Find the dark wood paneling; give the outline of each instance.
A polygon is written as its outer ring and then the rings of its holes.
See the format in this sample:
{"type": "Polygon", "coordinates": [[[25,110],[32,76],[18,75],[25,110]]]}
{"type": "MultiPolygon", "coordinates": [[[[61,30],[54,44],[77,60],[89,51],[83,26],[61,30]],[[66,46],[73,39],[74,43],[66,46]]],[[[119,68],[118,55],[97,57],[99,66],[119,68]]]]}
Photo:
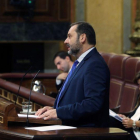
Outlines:
{"type": "MultiPolygon", "coordinates": [[[[56,22],[60,21],[65,21],[70,22],[70,10],[71,5],[70,0],[36,0],[35,3],[34,15],[31,19],[31,21],[36,22],[52,22],[52,21],[56,22]]],[[[20,8],[18,7],[14,7],[14,6],[10,4],[10,0],[1,0],[0,5],[0,22],[10,22],[23,21],[30,16],[32,16],[31,10],[27,9],[20,8]]]]}
{"type": "Polygon", "coordinates": [[[129,138],[129,133],[120,129],[116,128],[85,128],[81,128],[64,130],[60,130],[44,131],[43,132],[34,130],[29,130],[25,129],[25,124],[24,127],[21,127],[21,123],[15,124],[17,123],[14,123],[7,127],[0,127],[0,139],[3,140],[20,140],[32,140],[30,139],[37,140],[119,140],[128,140],[129,138]]]}
{"type": "Polygon", "coordinates": [[[60,21],[63,20],[67,20],[68,22],[70,15],[68,14],[70,14],[69,10],[70,6],[70,1],[68,0],[69,1],[65,0],[59,0],[58,6],[58,10],[59,14],[58,16],[60,21]]]}

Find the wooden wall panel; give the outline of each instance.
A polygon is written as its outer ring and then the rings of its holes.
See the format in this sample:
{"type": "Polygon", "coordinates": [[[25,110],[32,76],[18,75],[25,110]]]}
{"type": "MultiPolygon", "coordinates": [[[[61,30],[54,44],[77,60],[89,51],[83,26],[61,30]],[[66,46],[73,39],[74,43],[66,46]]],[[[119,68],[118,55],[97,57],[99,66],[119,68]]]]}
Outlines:
{"type": "Polygon", "coordinates": [[[67,20],[68,22],[70,15],[69,9],[70,7],[70,1],[64,0],[59,0],[58,3],[59,1],[58,5],[58,9],[59,15],[58,16],[60,21],[63,20],[67,20]]]}
{"type": "MultiPolygon", "coordinates": [[[[70,11],[71,7],[70,0],[36,0],[35,3],[34,15],[32,19],[31,17],[31,21],[36,22],[59,22],[63,21],[61,22],[67,21],[65,22],[70,22],[70,11]]],[[[31,13],[32,15],[31,10],[27,9],[23,9],[18,7],[18,8],[10,4],[10,0],[1,0],[0,5],[0,22],[16,22],[16,21],[20,22],[24,21],[24,16],[25,18],[31,16],[30,13],[31,13]]]]}

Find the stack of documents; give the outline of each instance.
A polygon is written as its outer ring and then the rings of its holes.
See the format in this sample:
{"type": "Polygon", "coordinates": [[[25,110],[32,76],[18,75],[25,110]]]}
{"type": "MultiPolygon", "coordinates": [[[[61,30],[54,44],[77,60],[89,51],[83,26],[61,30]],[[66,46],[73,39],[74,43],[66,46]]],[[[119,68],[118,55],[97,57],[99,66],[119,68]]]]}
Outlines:
{"type": "Polygon", "coordinates": [[[25,127],[25,129],[31,130],[42,131],[46,131],[57,130],[61,130],[72,129],[76,129],[77,127],[68,126],[60,125],[50,125],[52,126],[47,126],[33,127],[25,127]]]}
{"type": "MultiPolygon", "coordinates": [[[[18,117],[23,117],[27,118],[27,114],[18,114],[18,117]]],[[[29,118],[37,118],[39,116],[33,115],[28,115],[29,118]]]]}

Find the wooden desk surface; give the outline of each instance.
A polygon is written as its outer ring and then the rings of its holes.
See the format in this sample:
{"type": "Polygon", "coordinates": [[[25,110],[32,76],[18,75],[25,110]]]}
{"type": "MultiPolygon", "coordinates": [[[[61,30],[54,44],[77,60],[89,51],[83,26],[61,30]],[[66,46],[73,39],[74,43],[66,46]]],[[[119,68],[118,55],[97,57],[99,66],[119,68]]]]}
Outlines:
{"type": "Polygon", "coordinates": [[[42,131],[27,130],[23,128],[25,127],[14,126],[4,127],[0,126],[0,140],[37,140],[77,140],[75,139],[84,140],[90,139],[99,140],[128,140],[129,135],[128,132],[122,130],[117,128],[81,128],[66,130],[60,130],[48,131],[40,132],[42,131]]]}

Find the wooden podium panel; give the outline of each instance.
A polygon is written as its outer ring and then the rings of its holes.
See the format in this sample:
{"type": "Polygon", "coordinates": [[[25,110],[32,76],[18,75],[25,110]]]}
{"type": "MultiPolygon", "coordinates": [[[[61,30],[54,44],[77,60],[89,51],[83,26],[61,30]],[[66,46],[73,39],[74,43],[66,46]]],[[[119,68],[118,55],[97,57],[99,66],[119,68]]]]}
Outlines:
{"type": "MultiPolygon", "coordinates": [[[[18,117],[18,113],[20,109],[21,111],[21,109],[16,107],[16,105],[11,102],[6,100],[2,98],[0,98],[0,125],[3,126],[8,126],[8,123],[11,122],[25,122],[25,123],[27,122],[27,118],[26,117],[20,118],[22,117],[18,117]]],[[[42,119],[30,118],[28,116],[28,121],[29,123],[42,124],[50,125],[55,124],[62,124],[61,120],[60,119],[50,120],[46,121],[42,119]]]]}
{"type": "Polygon", "coordinates": [[[129,136],[128,132],[122,130],[117,128],[81,128],[65,130],[61,130],[45,131],[44,132],[31,130],[27,130],[23,127],[11,126],[7,127],[0,127],[0,139],[3,140],[40,140],[78,140],[76,139],[83,140],[119,140],[128,140],[129,136]]]}
{"type": "MultiPolygon", "coordinates": [[[[53,125],[53,124],[56,125],[61,125],[62,123],[60,119],[50,120],[44,121],[46,120],[33,118],[28,118],[29,123],[32,123],[30,124],[34,123],[39,125],[40,124],[53,125]]],[[[8,117],[7,121],[8,119],[8,122],[25,122],[26,124],[27,118],[21,117],[8,117]]]]}

